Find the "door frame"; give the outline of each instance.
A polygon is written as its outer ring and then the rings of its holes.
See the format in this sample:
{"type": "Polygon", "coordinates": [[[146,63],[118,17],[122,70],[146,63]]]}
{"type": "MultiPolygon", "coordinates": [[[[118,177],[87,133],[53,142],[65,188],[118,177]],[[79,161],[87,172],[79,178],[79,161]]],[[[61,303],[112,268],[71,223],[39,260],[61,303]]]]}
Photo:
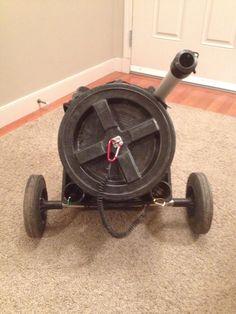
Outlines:
{"type": "MultiPolygon", "coordinates": [[[[161,78],[165,77],[168,71],[155,70],[155,69],[143,67],[132,65],[131,59],[132,51],[132,43],[133,21],[133,0],[124,0],[124,17],[123,30],[124,28],[123,37],[123,68],[124,72],[130,73],[131,72],[149,75],[154,76],[161,78]]],[[[184,82],[192,84],[201,86],[214,88],[227,91],[236,93],[236,84],[222,81],[214,80],[194,75],[192,75],[183,80],[184,82]]]]}

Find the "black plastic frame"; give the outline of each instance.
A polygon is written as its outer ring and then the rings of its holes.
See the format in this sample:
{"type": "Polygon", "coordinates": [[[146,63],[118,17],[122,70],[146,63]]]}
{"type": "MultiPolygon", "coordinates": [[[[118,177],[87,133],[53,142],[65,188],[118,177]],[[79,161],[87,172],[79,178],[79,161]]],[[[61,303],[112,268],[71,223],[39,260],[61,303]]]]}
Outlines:
{"type": "MultiPolygon", "coordinates": [[[[171,201],[171,207],[191,207],[193,204],[192,200],[187,198],[172,198],[172,192],[171,171],[169,167],[164,175],[158,184],[152,190],[145,194],[141,196],[134,198],[126,200],[116,200],[112,201],[108,200],[104,200],[104,204],[107,209],[126,210],[130,210],[139,208],[145,206],[156,205],[154,201],[153,192],[156,188],[158,192],[159,183],[161,187],[159,192],[158,197],[163,199],[166,203],[167,202],[171,201]]],[[[50,201],[42,200],[41,204],[41,208],[46,211],[56,209],[61,209],[64,207],[76,207],[86,209],[97,209],[97,201],[96,197],[84,192],[70,177],[63,167],[61,199],[61,200],[54,201],[50,201]],[[71,201],[67,194],[67,187],[74,187],[77,191],[80,189],[79,193],[78,200],[71,201]]],[[[80,87],[73,96],[71,101],[63,105],[65,113],[71,105],[75,100],[83,98],[84,94],[88,93],[89,89],[86,87],[80,87]]],[[[154,96],[155,88],[151,87],[143,90],[144,95],[148,95],[154,99],[163,107],[164,111],[167,109],[167,105],[162,101],[154,96]]],[[[111,84],[119,85],[126,82],[119,81],[115,82],[108,83],[108,85],[111,84]]],[[[132,86],[136,90],[136,86],[132,86]]],[[[140,92],[140,88],[136,91],[140,92]]],[[[175,141],[174,143],[174,149],[175,147],[175,141]]]]}

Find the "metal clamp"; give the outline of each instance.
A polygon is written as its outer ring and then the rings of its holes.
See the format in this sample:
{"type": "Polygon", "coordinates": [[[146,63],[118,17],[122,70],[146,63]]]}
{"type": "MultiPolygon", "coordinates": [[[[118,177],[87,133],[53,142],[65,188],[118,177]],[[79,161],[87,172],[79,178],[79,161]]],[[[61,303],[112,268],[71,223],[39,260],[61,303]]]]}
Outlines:
{"type": "Polygon", "coordinates": [[[174,202],[174,200],[171,200],[167,202],[162,198],[153,198],[153,202],[158,206],[164,207],[167,206],[173,206],[174,202]]]}

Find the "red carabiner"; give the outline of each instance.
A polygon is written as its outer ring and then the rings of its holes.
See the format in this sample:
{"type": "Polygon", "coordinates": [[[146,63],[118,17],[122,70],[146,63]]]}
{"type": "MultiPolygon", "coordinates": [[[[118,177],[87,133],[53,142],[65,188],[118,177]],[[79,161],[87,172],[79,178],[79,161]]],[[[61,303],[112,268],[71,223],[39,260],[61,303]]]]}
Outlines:
{"type": "Polygon", "coordinates": [[[116,138],[111,138],[108,143],[107,150],[107,160],[110,162],[115,162],[117,159],[120,149],[123,144],[123,142],[121,138],[120,138],[117,140],[118,137],[114,137],[116,138]],[[113,145],[116,149],[116,150],[115,154],[113,158],[111,158],[111,145],[113,145]]]}

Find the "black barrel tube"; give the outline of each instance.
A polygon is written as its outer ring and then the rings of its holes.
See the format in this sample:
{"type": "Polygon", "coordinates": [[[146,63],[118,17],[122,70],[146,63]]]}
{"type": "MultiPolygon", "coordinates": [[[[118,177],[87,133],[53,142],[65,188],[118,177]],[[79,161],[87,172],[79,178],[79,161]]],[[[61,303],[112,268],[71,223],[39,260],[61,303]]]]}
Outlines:
{"type": "Polygon", "coordinates": [[[159,87],[155,89],[154,95],[160,99],[164,101],[165,99],[173,89],[180,81],[188,76],[193,72],[195,73],[195,70],[198,62],[198,58],[199,54],[190,50],[181,50],[175,57],[172,62],[169,71],[165,77],[162,81],[159,87]]]}

